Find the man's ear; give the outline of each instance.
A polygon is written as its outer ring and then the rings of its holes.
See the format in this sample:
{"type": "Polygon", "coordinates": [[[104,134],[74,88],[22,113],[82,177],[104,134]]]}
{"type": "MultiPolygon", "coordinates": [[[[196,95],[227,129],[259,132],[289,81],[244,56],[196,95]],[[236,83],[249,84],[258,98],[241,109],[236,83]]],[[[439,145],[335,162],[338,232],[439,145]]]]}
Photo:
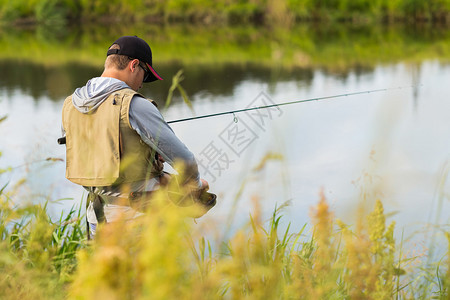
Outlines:
{"type": "Polygon", "coordinates": [[[138,62],[135,61],[137,60],[132,60],[131,62],[130,60],[129,67],[130,71],[133,72],[134,72],[134,71],[138,66],[138,62]]]}

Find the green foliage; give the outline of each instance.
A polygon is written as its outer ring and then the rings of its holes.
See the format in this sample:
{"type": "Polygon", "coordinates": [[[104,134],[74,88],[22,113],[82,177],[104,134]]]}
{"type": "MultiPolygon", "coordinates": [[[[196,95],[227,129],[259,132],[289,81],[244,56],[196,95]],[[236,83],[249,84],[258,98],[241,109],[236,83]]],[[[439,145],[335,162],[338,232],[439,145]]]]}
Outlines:
{"type": "Polygon", "coordinates": [[[35,16],[38,23],[47,25],[58,26],[63,26],[66,24],[67,18],[68,13],[67,12],[70,6],[63,6],[60,0],[41,0],[35,7],[35,16]]]}
{"type": "MultiPolygon", "coordinates": [[[[10,197],[11,193],[3,189],[0,193],[0,204],[1,208],[0,219],[0,271],[4,276],[5,280],[0,280],[0,288],[3,294],[2,299],[19,299],[23,298],[42,299],[62,299],[64,294],[64,283],[74,271],[76,266],[75,254],[84,244],[84,234],[81,230],[81,219],[74,219],[75,211],[71,211],[62,219],[57,222],[52,222],[47,215],[46,206],[36,205],[14,206],[10,197]]],[[[80,217],[80,210],[77,215],[80,217]]]]}
{"type": "MultiPolygon", "coordinates": [[[[361,215],[355,229],[334,219],[323,196],[312,213],[312,234],[306,232],[307,224],[292,234],[290,223],[282,229],[282,214],[284,206],[275,209],[268,223],[262,222],[258,200],[254,200],[254,208],[248,224],[240,229],[228,240],[223,241],[219,253],[192,224],[181,209],[177,209],[166,200],[164,190],[154,197],[150,211],[132,222],[120,221],[100,227],[95,242],[86,248],[81,222],[81,209],[72,209],[54,223],[48,218],[45,205],[12,206],[11,193],[4,190],[0,194],[0,269],[6,280],[0,280],[3,299],[19,299],[23,298],[44,299],[170,299],[174,298],[233,299],[294,299],[300,296],[305,299],[389,299],[394,295],[397,299],[430,298],[446,299],[448,292],[450,252],[439,262],[423,265],[417,262],[417,258],[408,258],[402,255],[394,236],[394,223],[388,226],[382,203],[378,200],[374,210],[368,217],[361,215]]],[[[206,226],[213,229],[215,223],[211,221],[206,226]]]]}
{"type": "Polygon", "coordinates": [[[164,200],[163,194],[159,194],[147,215],[130,223],[111,224],[101,228],[93,248],[79,253],[80,264],[70,289],[70,296],[76,299],[106,298],[113,299],[131,298],[136,299],[170,299],[174,298],[235,299],[298,299],[390,299],[394,296],[399,299],[426,298],[432,295],[445,299],[447,292],[448,273],[443,262],[425,272],[423,266],[407,265],[409,260],[399,254],[398,246],[393,237],[394,225],[385,226],[385,216],[380,200],[368,218],[362,215],[356,228],[351,231],[349,226],[334,220],[324,197],[317,206],[312,217],[313,235],[305,233],[306,224],[296,233],[290,233],[290,225],[281,231],[281,209],[275,209],[272,217],[267,224],[262,223],[257,198],[248,226],[243,227],[230,239],[224,242],[223,250],[216,254],[210,243],[186,221],[182,212],[171,209],[164,200]],[[399,260],[407,267],[402,272],[398,271],[399,260]],[[423,280],[419,289],[413,282],[418,279],[423,280]]]}
{"type": "MultiPolygon", "coordinates": [[[[173,26],[142,26],[137,24],[128,26],[84,27],[78,30],[64,32],[16,30],[3,30],[0,35],[0,63],[2,68],[11,70],[6,74],[0,75],[1,79],[11,85],[16,85],[25,90],[32,90],[35,97],[39,97],[43,86],[48,86],[49,96],[53,99],[59,99],[72,92],[77,87],[85,83],[86,76],[99,72],[105,58],[106,49],[119,35],[133,33],[149,41],[153,51],[155,68],[162,66],[173,70],[174,75],[181,67],[191,76],[198,76],[199,69],[213,67],[215,71],[227,72],[230,66],[236,68],[243,68],[255,66],[262,68],[269,74],[281,69],[285,72],[304,70],[311,71],[317,67],[326,71],[344,75],[351,71],[371,70],[375,65],[390,63],[417,63],[425,59],[447,61],[450,51],[450,31],[437,27],[412,28],[411,26],[327,26],[295,26],[291,28],[237,27],[173,26]],[[34,72],[40,72],[42,76],[34,76],[34,72]]],[[[158,83],[165,98],[172,81],[167,79],[158,83]]],[[[209,79],[208,84],[218,84],[209,79]]],[[[185,84],[186,89],[189,94],[189,84],[185,84]]],[[[295,74],[287,74],[293,79],[295,74]]],[[[169,74],[162,77],[174,76],[169,74]]]]}
{"type": "Polygon", "coordinates": [[[0,3],[0,20],[7,23],[12,22],[20,18],[25,18],[23,17],[31,16],[33,12],[32,7],[24,5],[23,6],[23,1],[5,0],[1,0],[0,3]]]}
{"type": "Polygon", "coordinates": [[[113,22],[127,20],[151,20],[155,22],[192,22],[217,23],[252,22],[272,24],[283,24],[288,23],[292,20],[351,21],[359,22],[392,20],[437,21],[446,23],[450,12],[449,1],[445,0],[340,0],[221,0],[214,1],[200,0],[150,0],[146,1],[138,0],[123,1],[119,0],[46,0],[41,1],[33,0],[1,0],[0,19],[6,22],[12,22],[19,20],[30,22],[45,23],[55,19],[59,24],[62,20],[75,19],[83,21],[88,20],[94,22],[113,22]]]}
{"type": "MultiPolygon", "coordinates": [[[[6,183],[0,190],[0,271],[2,275],[0,282],[0,289],[2,293],[2,299],[63,299],[65,294],[64,283],[68,281],[70,276],[74,271],[77,264],[76,253],[79,249],[85,247],[85,234],[82,229],[82,223],[81,209],[75,210],[73,209],[61,216],[60,220],[53,222],[47,214],[47,204],[41,205],[35,204],[15,205],[14,200],[23,182],[21,180],[9,189],[6,183]]],[[[3,170],[9,172],[10,167],[3,170]]]]}

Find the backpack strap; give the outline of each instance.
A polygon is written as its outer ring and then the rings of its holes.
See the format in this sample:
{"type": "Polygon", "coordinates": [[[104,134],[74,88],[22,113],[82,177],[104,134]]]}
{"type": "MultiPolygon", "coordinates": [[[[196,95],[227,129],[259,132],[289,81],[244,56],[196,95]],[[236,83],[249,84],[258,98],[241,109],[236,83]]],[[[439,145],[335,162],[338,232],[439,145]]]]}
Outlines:
{"type": "MultiPolygon", "coordinates": [[[[97,221],[98,224],[102,223],[106,223],[106,219],[104,213],[104,205],[105,203],[101,197],[97,194],[91,191],[90,190],[87,197],[86,206],[86,210],[87,210],[90,204],[91,203],[92,203],[97,221]]],[[[86,216],[87,236],[88,240],[91,240],[92,238],[90,234],[89,221],[88,223],[87,214],[86,216]]]]}

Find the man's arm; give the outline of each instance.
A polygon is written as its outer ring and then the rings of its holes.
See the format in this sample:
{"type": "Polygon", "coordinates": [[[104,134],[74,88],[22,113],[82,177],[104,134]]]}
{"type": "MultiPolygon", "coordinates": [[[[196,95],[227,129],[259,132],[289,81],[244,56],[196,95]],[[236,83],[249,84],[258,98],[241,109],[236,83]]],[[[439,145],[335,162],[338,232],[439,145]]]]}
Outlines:
{"type": "Polygon", "coordinates": [[[158,109],[149,101],[137,95],[133,97],[130,105],[129,116],[131,126],[140,136],[142,140],[163,157],[164,160],[172,166],[176,160],[182,160],[186,165],[188,173],[198,182],[198,186],[205,189],[205,181],[200,180],[197,163],[193,154],[178,138],[162,116],[158,109]]]}

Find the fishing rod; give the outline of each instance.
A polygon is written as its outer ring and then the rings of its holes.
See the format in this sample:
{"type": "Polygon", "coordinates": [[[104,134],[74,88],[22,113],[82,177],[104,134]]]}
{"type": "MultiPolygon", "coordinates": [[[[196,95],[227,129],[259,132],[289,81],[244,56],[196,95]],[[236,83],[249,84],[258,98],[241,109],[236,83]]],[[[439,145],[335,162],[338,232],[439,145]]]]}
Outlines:
{"type": "MultiPolygon", "coordinates": [[[[286,102],[254,107],[228,111],[210,114],[198,116],[179,119],[168,121],[166,122],[169,124],[177,123],[187,121],[200,119],[213,117],[230,114],[233,114],[249,111],[269,108],[301,103],[315,101],[319,101],[329,99],[351,96],[363,94],[367,94],[380,92],[399,89],[408,88],[413,88],[417,86],[404,86],[402,87],[388,88],[369,90],[335,95],[304,99],[286,102]]],[[[57,139],[58,144],[66,144],[66,136],[57,139]]]]}
{"type": "Polygon", "coordinates": [[[167,121],[168,124],[178,123],[181,122],[199,119],[214,117],[223,115],[232,114],[255,110],[264,109],[288,105],[301,103],[315,101],[319,101],[329,99],[342,97],[351,96],[362,94],[366,94],[379,92],[391,90],[407,88],[412,88],[416,86],[403,86],[405,87],[387,88],[370,90],[357,92],[348,93],[329,96],[320,97],[304,99],[286,102],[254,107],[228,111],[210,114],[198,116],[179,119],[175,120],[167,121]]]}

